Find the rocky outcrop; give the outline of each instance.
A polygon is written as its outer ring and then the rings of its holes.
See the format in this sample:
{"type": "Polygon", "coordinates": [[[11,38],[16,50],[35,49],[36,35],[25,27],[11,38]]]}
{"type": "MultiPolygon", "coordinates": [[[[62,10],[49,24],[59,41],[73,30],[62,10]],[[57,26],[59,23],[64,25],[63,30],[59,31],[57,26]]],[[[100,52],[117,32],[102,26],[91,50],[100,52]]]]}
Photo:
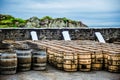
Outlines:
{"type": "Polygon", "coordinates": [[[36,28],[34,27],[39,28],[40,27],[39,22],[40,22],[38,18],[37,17],[33,17],[29,19],[28,19],[26,24],[25,27],[30,28],[36,28]]]}
{"type": "Polygon", "coordinates": [[[41,19],[37,18],[38,17],[33,17],[27,20],[27,22],[25,26],[25,27],[29,28],[33,27],[40,28],[60,28],[71,27],[75,27],[73,28],[78,27],[88,27],[86,25],[79,21],[74,21],[69,19],[63,18],[58,18],[54,19],[50,18],[47,16],[41,19]]]}

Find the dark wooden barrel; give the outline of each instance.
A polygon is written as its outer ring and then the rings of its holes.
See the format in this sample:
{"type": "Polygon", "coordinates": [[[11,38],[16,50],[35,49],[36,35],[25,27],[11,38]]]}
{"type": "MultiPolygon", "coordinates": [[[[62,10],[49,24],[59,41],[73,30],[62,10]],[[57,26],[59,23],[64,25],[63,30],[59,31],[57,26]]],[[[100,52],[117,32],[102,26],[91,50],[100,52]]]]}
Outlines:
{"type": "Polygon", "coordinates": [[[17,63],[17,56],[15,52],[10,50],[2,50],[2,52],[0,52],[0,73],[3,74],[15,74],[16,73],[17,63]]]}
{"type": "Polygon", "coordinates": [[[47,58],[46,49],[35,49],[37,50],[33,50],[32,53],[32,69],[35,70],[45,70],[47,65],[46,66],[47,58]]]}
{"type": "MultiPolygon", "coordinates": [[[[0,51],[0,64],[1,62],[1,57],[2,53],[0,51]]],[[[1,68],[0,70],[0,75],[1,73],[1,68]]],[[[1,67],[1,63],[0,65],[1,67]]]]}
{"type": "Polygon", "coordinates": [[[17,54],[18,62],[18,66],[17,70],[20,71],[27,71],[31,69],[31,60],[32,62],[31,55],[31,50],[29,49],[20,49],[22,50],[18,49],[20,50],[15,50],[17,54]]]}

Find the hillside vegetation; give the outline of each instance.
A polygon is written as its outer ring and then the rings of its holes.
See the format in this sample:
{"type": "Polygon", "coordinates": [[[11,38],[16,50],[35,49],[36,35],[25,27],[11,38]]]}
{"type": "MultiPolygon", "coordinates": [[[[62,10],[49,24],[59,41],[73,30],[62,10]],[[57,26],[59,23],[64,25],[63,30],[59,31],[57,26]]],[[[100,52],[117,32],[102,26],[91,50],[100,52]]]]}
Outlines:
{"type": "Polygon", "coordinates": [[[0,28],[24,28],[22,27],[27,28],[57,28],[72,27],[86,27],[88,26],[84,24],[80,21],[76,21],[68,19],[64,17],[65,18],[55,18],[53,19],[52,17],[48,16],[42,17],[44,18],[32,17],[26,20],[20,18],[16,18],[10,15],[8,15],[0,14],[0,28]]]}

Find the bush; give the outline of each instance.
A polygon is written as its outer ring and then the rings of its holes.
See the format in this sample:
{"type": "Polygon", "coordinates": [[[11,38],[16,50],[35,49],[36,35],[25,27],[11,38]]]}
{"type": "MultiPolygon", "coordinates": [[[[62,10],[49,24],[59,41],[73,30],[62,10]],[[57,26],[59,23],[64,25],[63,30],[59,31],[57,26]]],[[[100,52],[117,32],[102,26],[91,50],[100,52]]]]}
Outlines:
{"type": "Polygon", "coordinates": [[[42,18],[39,20],[44,20],[49,19],[47,20],[52,20],[52,17],[48,16],[46,16],[42,18]]]}

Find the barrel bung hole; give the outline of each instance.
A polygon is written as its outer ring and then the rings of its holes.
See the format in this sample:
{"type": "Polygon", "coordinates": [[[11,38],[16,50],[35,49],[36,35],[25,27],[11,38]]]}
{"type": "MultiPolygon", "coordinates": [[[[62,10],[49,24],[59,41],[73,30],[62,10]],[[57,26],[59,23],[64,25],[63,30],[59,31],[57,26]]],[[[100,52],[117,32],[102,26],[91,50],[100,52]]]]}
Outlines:
{"type": "Polygon", "coordinates": [[[83,69],[86,69],[87,68],[86,65],[81,65],[82,70],[83,69]]]}

